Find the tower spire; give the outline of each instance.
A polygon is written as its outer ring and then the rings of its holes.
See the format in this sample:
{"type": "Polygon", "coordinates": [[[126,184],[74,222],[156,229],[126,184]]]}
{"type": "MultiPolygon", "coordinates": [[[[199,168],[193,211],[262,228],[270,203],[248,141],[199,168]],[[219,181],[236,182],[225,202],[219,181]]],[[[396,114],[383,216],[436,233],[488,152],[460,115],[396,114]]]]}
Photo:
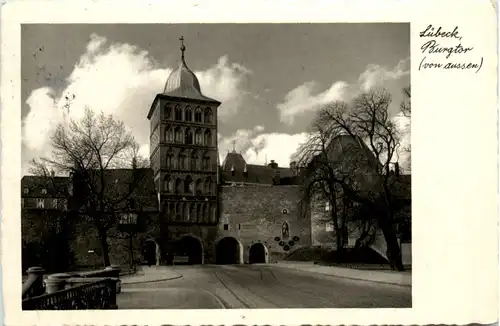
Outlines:
{"type": "Polygon", "coordinates": [[[234,140],[232,141],[233,145],[233,153],[236,153],[235,148],[236,140],[234,140]]]}
{"type": "Polygon", "coordinates": [[[184,38],[182,35],[179,39],[181,42],[181,48],[180,46],[181,54],[181,58],[183,62],[184,60],[184,53],[186,49],[186,47],[184,45],[184,38]]]}

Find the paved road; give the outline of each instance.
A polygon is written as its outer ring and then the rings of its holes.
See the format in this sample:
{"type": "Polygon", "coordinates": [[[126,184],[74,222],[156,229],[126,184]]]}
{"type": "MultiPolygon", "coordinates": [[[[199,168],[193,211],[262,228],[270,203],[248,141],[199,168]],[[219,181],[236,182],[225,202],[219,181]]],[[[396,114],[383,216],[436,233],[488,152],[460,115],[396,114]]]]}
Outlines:
{"type": "Polygon", "coordinates": [[[124,285],[122,293],[118,295],[117,302],[120,309],[209,309],[232,308],[376,308],[390,308],[411,307],[411,288],[407,287],[355,280],[284,268],[271,265],[201,265],[199,266],[181,266],[171,267],[184,276],[179,279],[162,282],[124,285]]]}

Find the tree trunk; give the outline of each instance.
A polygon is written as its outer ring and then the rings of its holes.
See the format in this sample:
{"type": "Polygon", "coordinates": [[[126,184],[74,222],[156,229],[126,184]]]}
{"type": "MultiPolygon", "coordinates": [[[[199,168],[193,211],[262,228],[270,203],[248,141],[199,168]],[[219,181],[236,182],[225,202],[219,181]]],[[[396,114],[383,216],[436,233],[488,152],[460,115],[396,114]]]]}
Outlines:
{"type": "Polygon", "coordinates": [[[400,247],[395,233],[394,233],[390,224],[385,221],[381,223],[381,227],[387,246],[387,251],[388,259],[392,270],[404,271],[404,267],[402,261],[402,257],[400,247]]]}
{"type": "Polygon", "coordinates": [[[336,243],[337,247],[336,252],[336,258],[337,262],[344,262],[345,256],[344,244],[342,232],[340,229],[337,229],[336,232],[336,243]]]}
{"type": "Polygon", "coordinates": [[[100,228],[98,232],[99,234],[100,241],[102,253],[103,262],[105,267],[110,266],[109,246],[107,241],[107,237],[106,230],[100,228]]]}
{"type": "Polygon", "coordinates": [[[133,270],[135,269],[134,257],[133,246],[133,236],[131,231],[129,234],[129,247],[130,265],[130,269],[133,270]]]}

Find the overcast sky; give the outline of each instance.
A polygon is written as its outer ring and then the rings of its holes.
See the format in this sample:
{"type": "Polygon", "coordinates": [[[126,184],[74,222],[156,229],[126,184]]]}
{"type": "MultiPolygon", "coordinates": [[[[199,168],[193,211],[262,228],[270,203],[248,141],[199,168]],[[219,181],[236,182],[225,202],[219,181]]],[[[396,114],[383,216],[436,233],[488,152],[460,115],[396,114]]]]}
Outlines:
{"type": "Polygon", "coordinates": [[[168,74],[176,68],[180,59],[180,35],[185,37],[187,65],[198,75],[203,93],[222,102],[219,112],[219,148],[222,159],[232,147],[232,141],[236,140],[236,151],[241,151],[249,163],[263,164],[266,158],[276,160],[280,166],[288,166],[290,157],[304,137],[315,111],[324,103],[347,98],[371,87],[384,87],[393,94],[392,114],[397,115],[402,97],[402,88],[410,85],[410,24],[351,24],[240,24],[68,25],[22,25],[22,64],[23,174],[27,171],[30,158],[50,154],[50,135],[57,123],[63,120],[63,106],[67,103],[66,96],[71,98],[69,116],[78,117],[86,105],[97,111],[113,113],[129,127],[142,147],[142,153],[149,155],[149,126],[146,116],[156,94],[162,92],[168,74]]]}

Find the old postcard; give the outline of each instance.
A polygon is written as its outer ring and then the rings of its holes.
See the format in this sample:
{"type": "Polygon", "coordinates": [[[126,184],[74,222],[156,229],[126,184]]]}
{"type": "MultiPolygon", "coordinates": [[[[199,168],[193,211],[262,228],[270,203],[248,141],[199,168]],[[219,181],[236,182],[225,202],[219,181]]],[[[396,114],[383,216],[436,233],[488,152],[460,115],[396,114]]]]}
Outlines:
{"type": "Polygon", "coordinates": [[[4,4],[2,15],[2,281],[5,325],[54,324],[404,324],[494,322],[498,318],[497,141],[496,80],[497,70],[495,7],[488,1],[326,2],[213,2],[209,3],[69,2],[24,2],[4,4]]]}

